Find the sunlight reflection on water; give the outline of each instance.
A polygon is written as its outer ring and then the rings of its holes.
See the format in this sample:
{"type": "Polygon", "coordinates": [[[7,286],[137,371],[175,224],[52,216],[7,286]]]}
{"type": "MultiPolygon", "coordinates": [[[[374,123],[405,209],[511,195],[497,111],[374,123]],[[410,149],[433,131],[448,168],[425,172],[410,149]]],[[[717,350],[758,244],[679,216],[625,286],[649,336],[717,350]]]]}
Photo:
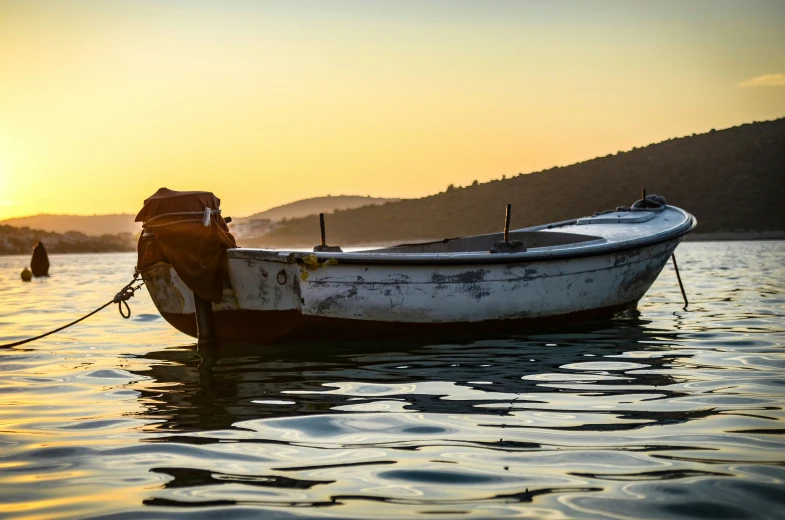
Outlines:
{"type": "MultiPolygon", "coordinates": [[[[640,305],[641,317],[508,338],[444,342],[384,341],[348,344],[277,346],[233,345],[214,357],[197,354],[192,340],[174,331],[159,316],[144,289],[130,302],[134,315],[126,322],[111,308],[70,329],[22,347],[0,351],[0,508],[11,517],[175,517],[181,515],[255,517],[263,508],[268,517],[394,518],[434,512],[450,517],[777,518],[785,504],[785,414],[785,319],[785,242],[685,243],[676,251],[691,304],[684,312],[674,273],[669,265],[640,305]]],[[[0,344],[52,329],[101,305],[131,278],[134,254],[52,256],[52,277],[25,284],[18,278],[26,257],[0,257],[0,344]]]]}

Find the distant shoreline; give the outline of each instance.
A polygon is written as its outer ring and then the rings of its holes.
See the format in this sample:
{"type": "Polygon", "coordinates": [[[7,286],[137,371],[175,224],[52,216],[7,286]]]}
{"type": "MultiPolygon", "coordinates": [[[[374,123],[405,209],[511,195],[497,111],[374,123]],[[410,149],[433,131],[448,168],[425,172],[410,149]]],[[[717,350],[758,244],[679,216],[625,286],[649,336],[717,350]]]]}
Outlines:
{"type": "Polygon", "coordinates": [[[774,232],[724,232],[702,233],[692,233],[684,237],[684,242],[711,241],[747,241],[770,240],[785,240],[785,231],[776,231],[774,232]]]}
{"type": "MultiPolygon", "coordinates": [[[[684,237],[684,242],[734,241],[755,241],[778,240],[785,240],[785,231],[780,232],[740,232],[706,233],[690,234],[684,237]]],[[[433,241],[438,241],[443,239],[437,239],[431,240],[423,239],[419,240],[392,242],[378,242],[374,243],[353,245],[344,247],[345,250],[361,250],[371,248],[382,248],[409,243],[421,243],[433,241]]],[[[95,254],[135,253],[137,251],[120,250],[115,251],[94,251],[59,253],[49,253],[49,256],[95,254]]],[[[264,247],[264,249],[299,250],[310,250],[311,246],[291,247],[264,247]]],[[[7,256],[29,256],[29,254],[23,253],[0,253],[0,257],[7,256]]]]}

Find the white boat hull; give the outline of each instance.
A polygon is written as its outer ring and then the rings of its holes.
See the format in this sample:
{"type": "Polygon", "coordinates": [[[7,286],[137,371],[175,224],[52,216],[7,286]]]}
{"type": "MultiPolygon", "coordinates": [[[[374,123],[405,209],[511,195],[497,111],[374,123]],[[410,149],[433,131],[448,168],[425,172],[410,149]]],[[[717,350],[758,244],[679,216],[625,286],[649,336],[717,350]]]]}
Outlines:
{"type": "MultiPolygon", "coordinates": [[[[362,263],[356,254],[344,263],[340,254],[331,255],[335,260],[315,263],[316,256],[247,249],[229,249],[229,267],[222,302],[213,306],[218,337],[222,340],[273,341],[307,339],[335,339],[410,334],[482,332],[524,332],[544,325],[606,318],[626,309],[634,308],[655,280],[681,239],[681,235],[656,243],[580,256],[526,259],[524,255],[494,255],[494,262],[471,263],[469,256],[455,264],[433,262],[385,263],[362,263]]],[[[163,317],[181,331],[195,337],[197,332],[193,294],[169,264],[159,264],[143,275],[150,294],[163,317]]]]}

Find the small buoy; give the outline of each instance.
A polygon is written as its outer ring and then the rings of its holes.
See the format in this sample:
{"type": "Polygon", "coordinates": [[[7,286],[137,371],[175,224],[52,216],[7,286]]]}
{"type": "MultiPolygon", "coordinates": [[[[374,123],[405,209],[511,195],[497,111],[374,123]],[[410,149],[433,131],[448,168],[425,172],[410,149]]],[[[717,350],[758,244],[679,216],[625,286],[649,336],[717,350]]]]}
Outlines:
{"type": "Polygon", "coordinates": [[[42,242],[40,240],[39,242],[33,251],[31,262],[32,274],[37,277],[45,276],[49,276],[48,272],[50,265],[47,252],[42,242]]]}
{"type": "Polygon", "coordinates": [[[26,267],[25,267],[21,274],[21,276],[22,280],[26,282],[30,282],[32,278],[32,272],[26,267]]]}

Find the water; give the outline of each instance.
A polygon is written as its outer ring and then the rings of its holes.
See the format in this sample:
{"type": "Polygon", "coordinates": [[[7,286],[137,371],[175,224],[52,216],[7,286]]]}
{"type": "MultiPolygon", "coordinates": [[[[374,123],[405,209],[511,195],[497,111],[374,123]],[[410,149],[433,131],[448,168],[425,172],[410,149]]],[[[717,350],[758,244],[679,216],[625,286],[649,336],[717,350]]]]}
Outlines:
{"type": "MultiPolygon", "coordinates": [[[[684,312],[674,271],[668,266],[640,305],[641,315],[598,325],[509,338],[452,342],[387,342],[279,347],[236,346],[214,359],[196,352],[192,341],[171,329],[158,315],[145,291],[131,301],[134,316],[125,322],[112,307],[70,329],[26,346],[0,350],[0,514],[15,518],[96,517],[129,518],[232,517],[299,518],[503,517],[568,518],[785,518],[785,242],[683,243],[677,254],[691,304],[684,312]]],[[[53,255],[53,277],[24,284],[18,278],[27,257],[0,257],[0,344],[51,329],[101,305],[129,280],[135,255],[53,255]]]]}

